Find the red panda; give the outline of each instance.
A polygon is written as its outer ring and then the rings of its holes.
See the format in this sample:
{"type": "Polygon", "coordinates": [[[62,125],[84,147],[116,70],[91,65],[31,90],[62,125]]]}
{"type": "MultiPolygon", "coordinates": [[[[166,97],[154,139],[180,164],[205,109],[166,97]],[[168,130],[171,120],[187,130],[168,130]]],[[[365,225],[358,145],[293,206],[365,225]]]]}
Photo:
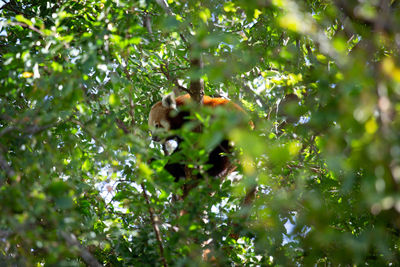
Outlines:
{"type": "MultiPolygon", "coordinates": [[[[175,99],[174,94],[169,94],[163,98],[163,99],[152,106],[149,116],[148,125],[153,131],[161,128],[167,131],[172,130],[180,129],[185,123],[189,121],[190,111],[181,108],[190,101],[190,95],[188,94],[180,96],[175,99]]],[[[211,166],[206,172],[208,176],[221,178],[226,176],[234,170],[235,168],[228,155],[232,153],[232,147],[229,143],[229,139],[224,139],[209,153],[207,162],[205,163],[211,166]]],[[[203,101],[203,106],[214,108],[221,106],[234,110],[239,111],[239,113],[245,114],[244,110],[236,104],[224,98],[215,98],[207,96],[204,96],[203,101]]],[[[164,169],[168,171],[174,177],[176,182],[181,178],[186,178],[185,165],[178,163],[167,163],[164,169]]],[[[177,153],[179,150],[179,143],[183,140],[175,136],[170,139],[176,138],[178,148],[172,153],[177,153]]]]}

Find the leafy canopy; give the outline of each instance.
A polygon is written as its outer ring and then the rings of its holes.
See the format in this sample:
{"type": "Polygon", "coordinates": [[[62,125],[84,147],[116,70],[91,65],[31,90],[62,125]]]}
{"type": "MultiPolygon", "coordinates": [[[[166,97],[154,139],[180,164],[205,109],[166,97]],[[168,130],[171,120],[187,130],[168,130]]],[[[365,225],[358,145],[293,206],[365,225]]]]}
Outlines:
{"type": "Polygon", "coordinates": [[[179,1],[45,0],[6,0],[0,2],[0,247],[0,261],[7,265],[108,266],[196,266],[201,265],[264,266],[271,265],[290,266],[324,264],[333,265],[397,265],[399,257],[400,197],[399,192],[400,170],[400,75],[399,54],[400,18],[399,1],[282,0],[262,1],[232,0],[179,1]],[[174,88],[188,92],[202,79],[206,95],[228,97],[246,109],[256,126],[253,132],[240,124],[230,112],[198,111],[192,115],[204,126],[201,134],[186,127],[179,131],[184,140],[180,154],[175,156],[195,171],[204,171],[207,153],[227,135],[236,145],[235,157],[240,163],[234,175],[224,180],[206,179],[198,184],[183,201],[179,199],[184,181],[177,182],[162,168],[170,158],[163,153],[160,145],[151,141],[147,125],[147,117],[151,106],[174,88]],[[243,205],[245,194],[256,187],[257,191],[251,205],[243,205]]]}

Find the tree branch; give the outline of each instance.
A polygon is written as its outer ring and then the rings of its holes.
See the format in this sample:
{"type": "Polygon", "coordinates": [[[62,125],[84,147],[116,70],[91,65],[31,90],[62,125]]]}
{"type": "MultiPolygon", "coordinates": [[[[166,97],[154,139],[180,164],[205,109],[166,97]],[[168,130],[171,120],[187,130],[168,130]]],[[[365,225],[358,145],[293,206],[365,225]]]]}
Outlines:
{"type": "MultiPolygon", "coordinates": [[[[190,83],[189,92],[191,99],[192,99],[200,105],[202,105],[203,101],[204,93],[204,86],[203,82],[201,78],[197,78],[193,79],[193,77],[190,83]]],[[[194,57],[191,60],[191,69],[198,70],[200,70],[202,66],[200,58],[192,56],[194,57]]]]}
{"type": "Polygon", "coordinates": [[[49,123],[51,124],[40,126],[34,124],[30,126],[28,126],[23,129],[21,129],[15,126],[10,126],[6,128],[3,129],[0,133],[0,137],[1,137],[10,132],[14,131],[18,131],[25,134],[32,135],[39,133],[55,125],[53,124],[55,123],[49,123]]]}
{"type": "MultiPolygon", "coordinates": [[[[365,25],[373,29],[377,26],[377,21],[378,19],[379,29],[375,29],[378,30],[382,30],[386,32],[387,33],[391,33],[395,32],[394,28],[395,24],[388,20],[391,18],[389,15],[383,16],[385,14],[381,14],[379,11],[375,17],[376,18],[368,18],[359,16],[356,12],[354,12],[355,8],[348,2],[344,0],[335,0],[334,3],[338,9],[342,11],[345,15],[346,16],[355,22],[357,22],[365,25]]],[[[388,7],[390,7],[388,3],[387,3],[388,7]]],[[[384,2],[388,2],[389,1],[382,1],[384,2]]]]}
{"type": "Polygon", "coordinates": [[[247,85],[240,79],[235,79],[237,82],[241,84],[241,86],[247,94],[248,93],[250,96],[254,97],[256,103],[261,105],[264,110],[268,110],[269,107],[265,104],[266,100],[257,93],[255,92],[247,85]]]}
{"type": "Polygon", "coordinates": [[[150,14],[146,12],[143,16],[143,26],[146,28],[150,35],[150,39],[151,38],[153,42],[154,40],[153,32],[152,30],[151,19],[150,14]]]}
{"type": "Polygon", "coordinates": [[[163,266],[165,267],[169,266],[168,265],[164,256],[164,249],[162,243],[162,241],[159,228],[159,218],[154,213],[154,211],[150,204],[150,203],[144,184],[142,183],[141,185],[144,198],[145,198],[148,207],[151,223],[155,232],[160,252],[161,261],[163,262],[163,266]]]}
{"type": "Polygon", "coordinates": [[[26,28],[28,28],[38,33],[43,36],[45,34],[42,31],[33,26],[25,24],[26,23],[18,22],[9,22],[8,25],[14,26],[18,26],[16,25],[26,28]]]}
{"type": "Polygon", "coordinates": [[[66,241],[69,246],[73,246],[78,247],[80,256],[87,265],[91,267],[100,267],[102,266],[92,254],[84,247],[83,247],[77,239],[75,235],[71,233],[67,233],[62,231],[61,235],[66,241]]]}
{"type": "MultiPolygon", "coordinates": [[[[169,6],[168,7],[168,3],[164,0],[156,0],[157,3],[168,15],[173,16],[175,15],[171,10],[169,6]]],[[[185,37],[181,32],[180,34],[179,34],[184,43],[187,43],[187,41],[185,37]]]]}
{"type": "Polygon", "coordinates": [[[129,134],[130,132],[129,128],[127,127],[123,121],[117,118],[116,121],[115,119],[117,125],[125,134],[129,134]]]}
{"type": "Polygon", "coordinates": [[[14,126],[10,126],[5,128],[1,131],[0,132],[0,137],[2,137],[2,136],[7,134],[12,131],[17,130],[18,128],[14,126]]]}
{"type": "Polygon", "coordinates": [[[25,15],[19,10],[18,11],[18,7],[16,8],[12,5],[16,5],[15,1],[14,0],[10,0],[10,1],[6,3],[1,7],[0,6],[0,10],[3,9],[8,10],[15,13],[16,14],[21,14],[25,15]]]}
{"type": "Polygon", "coordinates": [[[169,7],[167,2],[164,1],[166,0],[156,0],[157,4],[169,15],[173,15],[173,14],[170,8],[169,7]]]}
{"type": "Polygon", "coordinates": [[[11,231],[5,230],[0,230],[0,238],[3,238],[1,239],[9,237],[12,233],[11,231]]]}
{"type": "MultiPolygon", "coordinates": [[[[190,69],[188,68],[183,68],[171,70],[169,70],[168,65],[169,64],[164,62],[164,64],[161,64],[160,69],[161,71],[167,79],[168,80],[173,83],[175,84],[175,85],[178,89],[179,90],[183,92],[189,93],[189,90],[186,88],[180,85],[179,84],[178,79],[175,75],[172,77],[171,78],[170,72],[173,72],[179,70],[190,69]]],[[[176,95],[178,95],[176,91],[176,95]]]]}

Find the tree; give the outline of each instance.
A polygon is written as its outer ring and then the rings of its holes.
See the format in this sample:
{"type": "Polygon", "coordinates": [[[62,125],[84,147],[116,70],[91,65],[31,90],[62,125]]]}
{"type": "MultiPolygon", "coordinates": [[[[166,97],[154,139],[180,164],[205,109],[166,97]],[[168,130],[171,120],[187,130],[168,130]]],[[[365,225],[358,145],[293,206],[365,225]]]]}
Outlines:
{"type": "Polygon", "coordinates": [[[400,120],[399,1],[286,0],[278,1],[209,0],[203,1],[134,1],[88,0],[82,1],[8,0],[1,3],[0,38],[0,260],[9,266],[53,265],[70,266],[116,266],[279,265],[286,266],[320,264],[399,265],[400,196],[399,192],[400,170],[400,120]],[[203,170],[206,153],[226,134],[236,145],[235,157],[239,160],[237,172],[226,179],[204,179],[183,199],[179,199],[184,181],[176,182],[163,168],[169,157],[150,137],[147,125],[147,116],[151,106],[172,90],[190,93],[198,103],[203,94],[228,97],[246,109],[256,126],[253,131],[241,126],[228,112],[197,109],[195,116],[202,126],[202,132],[181,129],[183,139],[181,160],[188,160],[188,168],[203,170]],[[242,205],[247,191],[256,186],[258,190],[251,205],[242,205]]]}

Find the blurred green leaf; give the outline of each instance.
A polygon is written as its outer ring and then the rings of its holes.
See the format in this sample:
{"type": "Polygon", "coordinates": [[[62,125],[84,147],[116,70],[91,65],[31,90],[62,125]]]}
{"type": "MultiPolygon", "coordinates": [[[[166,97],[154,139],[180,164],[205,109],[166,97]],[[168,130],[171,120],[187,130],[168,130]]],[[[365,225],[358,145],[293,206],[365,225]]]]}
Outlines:
{"type": "Polygon", "coordinates": [[[400,177],[400,60],[398,50],[400,7],[397,1],[270,1],[218,0],[163,1],[70,1],[4,1],[0,9],[0,179],[0,262],[5,266],[72,266],[97,265],[112,266],[316,266],[399,266],[400,199],[398,192],[400,177]],[[160,139],[172,138],[168,148],[152,140],[147,121],[150,109],[164,95],[177,89],[180,95],[196,87],[201,77],[206,95],[228,98],[245,110],[236,112],[229,108],[211,109],[189,106],[185,127],[160,134],[160,139]],[[230,177],[197,179],[212,165],[206,164],[209,154],[223,140],[231,142],[233,149],[224,153],[234,165],[230,177]],[[176,179],[164,169],[167,163],[184,164],[185,178],[176,179]]]}

